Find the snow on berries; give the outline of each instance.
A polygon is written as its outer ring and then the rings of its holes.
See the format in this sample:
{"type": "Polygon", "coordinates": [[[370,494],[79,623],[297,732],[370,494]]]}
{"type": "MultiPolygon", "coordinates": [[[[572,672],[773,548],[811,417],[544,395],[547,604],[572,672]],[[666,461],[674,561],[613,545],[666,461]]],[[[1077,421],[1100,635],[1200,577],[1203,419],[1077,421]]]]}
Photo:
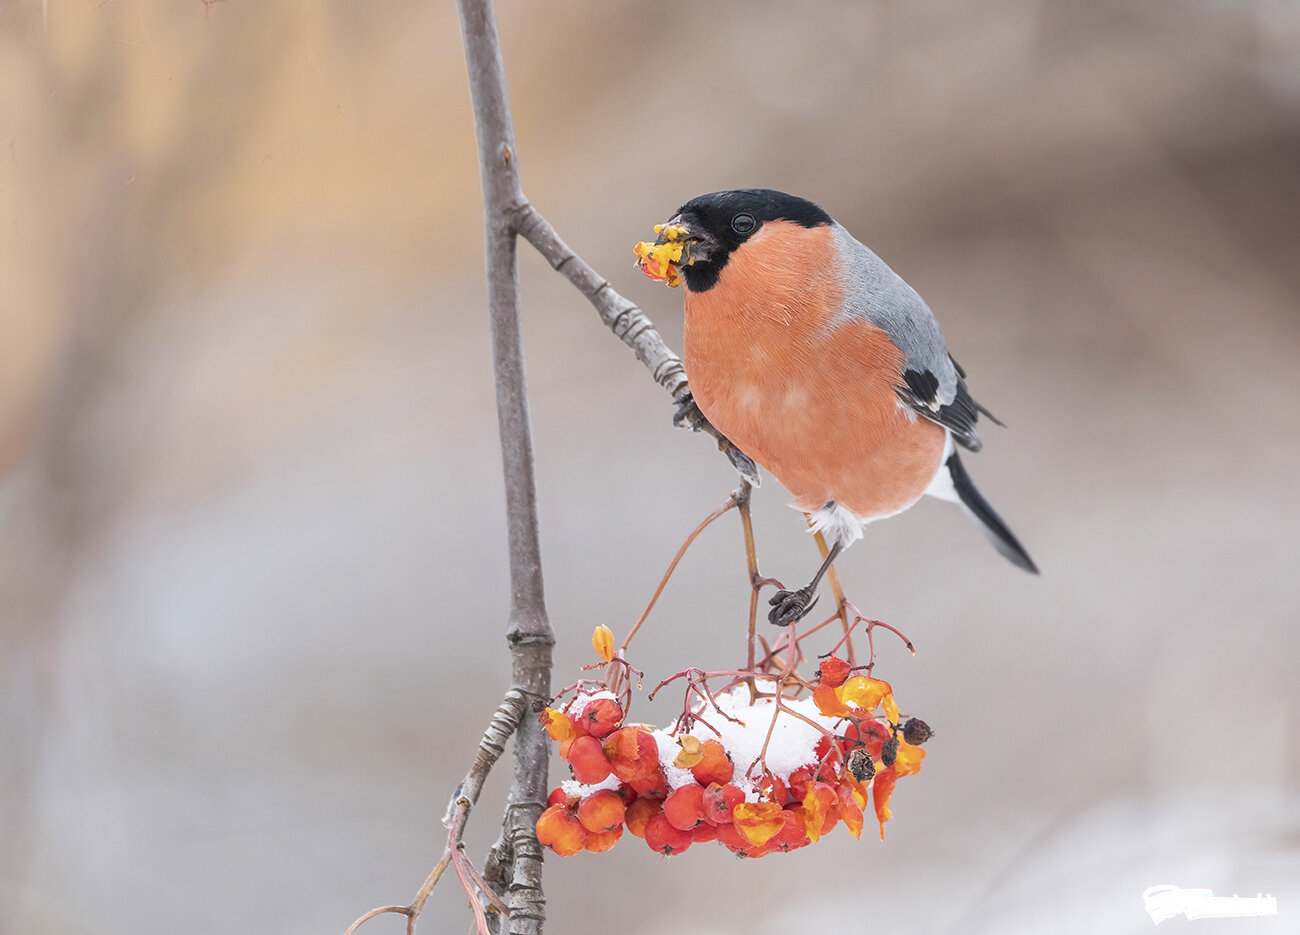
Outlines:
{"type": "Polygon", "coordinates": [[[632,669],[599,631],[593,644],[604,661],[588,668],[605,668],[609,676],[604,682],[584,680],[560,693],[570,699],[547,708],[540,718],[573,776],[552,792],[537,825],[538,840],[560,856],[609,850],[626,831],[660,854],[673,857],[697,844],[716,843],[742,856],[755,857],[807,847],[842,825],[855,839],[862,833],[865,811],[871,803],[883,838],[892,794],[898,779],[919,771],[931,730],[916,717],[902,723],[890,683],[857,673],[851,662],[831,655],[823,659],[813,683],[783,671],[778,679],[767,673],[706,673],[690,669],[660,685],[687,677],[685,711],[670,730],[627,721],[632,669]],[[709,679],[730,680],[717,692],[708,689],[709,679]]]}

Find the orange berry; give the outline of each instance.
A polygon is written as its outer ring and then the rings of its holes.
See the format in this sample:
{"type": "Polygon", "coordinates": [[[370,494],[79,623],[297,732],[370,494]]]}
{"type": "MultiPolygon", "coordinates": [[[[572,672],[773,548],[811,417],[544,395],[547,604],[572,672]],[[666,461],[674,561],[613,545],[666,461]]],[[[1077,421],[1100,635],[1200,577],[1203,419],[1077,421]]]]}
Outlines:
{"type": "Polygon", "coordinates": [[[633,784],[634,779],[643,778],[659,768],[659,757],[658,746],[652,734],[644,728],[635,726],[625,726],[614,731],[604,742],[604,753],[614,773],[623,782],[633,784]]]}
{"type": "Polygon", "coordinates": [[[562,787],[557,787],[549,794],[547,802],[548,806],[559,805],[563,806],[567,804],[567,795],[562,787]]]}
{"type": "Polygon", "coordinates": [[[624,820],[625,806],[617,792],[610,790],[600,790],[590,795],[583,800],[577,810],[577,816],[580,822],[587,831],[598,834],[607,832],[621,826],[624,820]]]}
{"type": "Polygon", "coordinates": [[[803,800],[801,812],[809,838],[813,841],[818,840],[820,836],[830,832],[838,820],[839,798],[835,786],[822,782],[810,782],[803,800]]]}
{"type": "Polygon", "coordinates": [[[692,774],[701,785],[707,785],[712,782],[725,783],[730,782],[734,774],[734,767],[723,746],[716,739],[703,741],[702,748],[703,755],[701,760],[690,768],[692,774]]]}
{"type": "Polygon", "coordinates": [[[698,826],[704,823],[703,796],[704,791],[699,785],[684,785],[672,792],[664,802],[664,816],[673,827],[683,831],[692,831],[698,826]]]}
{"type": "Polygon", "coordinates": [[[628,831],[635,836],[644,838],[646,825],[654,817],[662,813],[663,801],[647,798],[639,798],[626,808],[624,819],[628,831]]]}
{"type": "Polygon", "coordinates": [[[604,738],[617,729],[623,720],[624,712],[617,701],[607,698],[601,698],[590,702],[584,707],[580,716],[576,719],[591,737],[604,738]]]}
{"type": "Polygon", "coordinates": [[[536,829],[539,842],[547,846],[558,855],[564,857],[571,856],[583,850],[586,842],[587,833],[576,817],[563,806],[553,805],[546,809],[538,819],[536,829]]]}
{"type": "Polygon", "coordinates": [[[663,771],[656,762],[653,768],[629,781],[629,786],[641,796],[649,798],[662,799],[668,795],[667,779],[663,771]]]}
{"type": "Polygon", "coordinates": [[[588,833],[585,844],[585,848],[588,852],[599,853],[609,850],[619,841],[623,833],[623,826],[619,825],[606,832],[588,833]]]}
{"type": "Polygon", "coordinates": [[[682,853],[689,848],[692,842],[692,836],[690,832],[680,830],[672,825],[662,813],[651,818],[645,827],[645,839],[647,844],[651,849],[668,856],[682,853]]]}
{"type": "Polygon", "coordinates": [[[855,797],[853,788],[846,784],[839,787],[837,791],[837,796],[839,800],[839,811],[850,833],[855,839],[859,837],[864,823],[864,815],[862,807],[855,797]]]}
{"type": "Polygon", "coordinates": [[[561,742],[570,739],[574,736],[574,729],[572,721],[564,712],[548,707],[543,712],[541,716],[542,723],[552,740],[561,742]]]}
{"type": "Polygon", "coordinates": [[[570,747],[568,759],[575,778],[578,782],[589,785],[601,782],[611,774],[611,765],[606,758],[599,740],[590,736],[583,736],[574,740],[570,747]]]}

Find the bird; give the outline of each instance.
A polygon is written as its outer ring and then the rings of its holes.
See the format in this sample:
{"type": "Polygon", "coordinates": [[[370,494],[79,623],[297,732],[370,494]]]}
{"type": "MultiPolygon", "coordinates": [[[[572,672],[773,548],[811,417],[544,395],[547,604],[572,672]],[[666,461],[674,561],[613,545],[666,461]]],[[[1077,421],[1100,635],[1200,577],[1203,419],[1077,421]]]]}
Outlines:
{"type": "Polygon", "coordinates": [[[980,415],[1002,424],[969,394],[965,372],[949,353],[935,316],[922,297],[873,252],[813,201],[770,189],[752,188],[714,192],[693,198],[657,229],[658,240],[636,248],[646,275],[684,286],[683,361],[693,403],[705,419],[785,487],[813,530],[826,536],[829,554],[806,587],[780,590],[771,600],[770,622],[786,627],[811,610],[819,582],[836,558],[863,535],[865,525],[900,513],[928,495],[960,504],[1004,557],[1027,572],[1038,574],[1037,566],[1011,530],[973,484],[956,449],[978,452],[983,447],[976,427],[980,415]]]}

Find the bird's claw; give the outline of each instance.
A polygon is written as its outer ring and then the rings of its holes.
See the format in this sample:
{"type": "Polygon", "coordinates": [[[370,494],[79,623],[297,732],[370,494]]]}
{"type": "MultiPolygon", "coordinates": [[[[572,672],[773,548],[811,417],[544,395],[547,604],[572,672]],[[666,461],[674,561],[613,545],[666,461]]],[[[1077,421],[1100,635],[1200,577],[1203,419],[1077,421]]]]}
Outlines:
{"type": "Polygon", "coordinates": [[[679,428],[685,427],[697,433],[708,421],[695,402],[691,394],[687,392],[678,402],[678,407],[672,419],[673,426],[679,428]]]}
{"type": "Polygon", "coordinates": [[[780,590],[768,601],[772,608],[768,615],[770,623],[782,627],[786,627],[798,621],[813,609],[819,598],[811,586],[806,586],[797,590],[780,590]]]}

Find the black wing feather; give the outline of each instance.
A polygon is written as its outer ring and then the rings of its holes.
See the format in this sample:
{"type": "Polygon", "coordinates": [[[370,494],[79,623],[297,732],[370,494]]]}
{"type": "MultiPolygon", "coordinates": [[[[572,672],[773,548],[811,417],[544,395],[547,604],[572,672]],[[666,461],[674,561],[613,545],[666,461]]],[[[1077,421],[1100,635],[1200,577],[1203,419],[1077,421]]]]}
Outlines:
{"type": "Polygon", "coordinates": [[[964,371],[953,361],[958,374],[955,395],[952,401],[946,404],[939,404],[938,399],[939,380],[931,371],[905,370],[903,376],[906,385],[897,388],[897,393],[901,400],[919,414],[950,430],[957,442],[972,452],[977,452],[983,447],[976,428],[979,414],[983,413],[996,423],[1002,424],[971,397],[964,380],[964,371]]]}

